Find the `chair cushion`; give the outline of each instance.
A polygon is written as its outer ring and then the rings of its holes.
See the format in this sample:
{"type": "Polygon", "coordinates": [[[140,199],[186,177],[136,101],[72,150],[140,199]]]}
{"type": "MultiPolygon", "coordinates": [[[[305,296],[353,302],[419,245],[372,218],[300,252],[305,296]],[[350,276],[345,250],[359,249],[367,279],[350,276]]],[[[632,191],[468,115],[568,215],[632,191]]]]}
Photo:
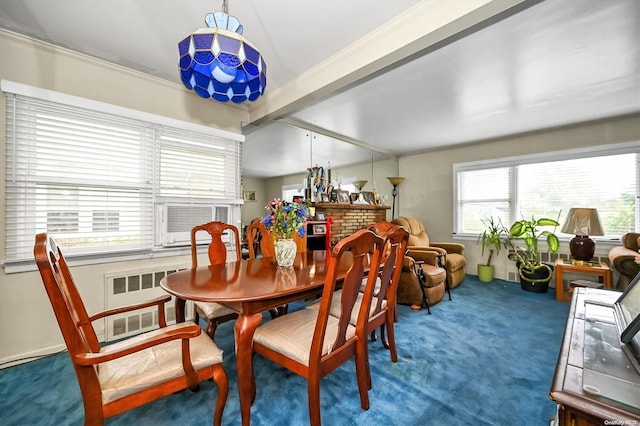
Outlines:
{"type": "MultiPolygon", "coordinates": [[[[172,341],[149,348],[118,359],[99,364],[98,375],[101,387],[103,404],[181,376],[185,374],[182,361],[181,339],[172,341]]],[[[192,364],[196,371],[223,362],[223,353],[205,333],[201,334],[190,340],[190,352],[192,364]]],[[[182,327],[185,323],[181,323],[139,335],[101,348],[101,353],[107,353],[144,340],[151,335],[182,327]]]]}
{"type": "Polygon", "coordinates": [[[232,309],[225,306],[217,303],[201,302],[194,302],[196,306],[200,309],[203,314],[208,320],[230,314],[238,313],[232,309]]]}
{"type": "MultiPolygon", "coordinates": [[[[290,358],[306,366],[309,364],[309,355],[319,311],[315,309],[302,309],[276,318],[258,327],[254,335],[254,341],[264,346],[281,353],[290,358]]],[[[323,344],[322,355],[330,354],[338,329],[338,319],[330,315],[328,318],[327,327],[323,344]]],[[[355,326],[348,325],[345,338],[349,339],[355,335],[355,326]]]]}
{"type": "Polygon", "coordinates": [[[453,253],[448,253],[446,256],[446,266],[447,270],[452,271],[457,271],[464,268],[466,265],[466,260],[464,256],[459,254],[453,253]]]}

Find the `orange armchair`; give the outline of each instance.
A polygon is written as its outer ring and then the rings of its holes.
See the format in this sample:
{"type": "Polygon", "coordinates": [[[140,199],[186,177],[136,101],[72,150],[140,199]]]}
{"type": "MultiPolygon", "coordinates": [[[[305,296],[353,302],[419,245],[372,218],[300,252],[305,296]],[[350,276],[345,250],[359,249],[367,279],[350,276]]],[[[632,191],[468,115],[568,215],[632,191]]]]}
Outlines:
{"type": "Polygon", "coordinates": [[[398,217],[391,222],[402,226],[409,231],[408,255],[418,261],[424,261],[427,263],[432,263],[431,259],[434,252],[444,255],[444,266],[447,272],[447,283],[449,288],[454,288],[465,278],[465,272],[466,260],[464,256],[464,245],[459,243],[437,242],[431,242],[423,224],[415,218],[411,217],[398,217]]]}

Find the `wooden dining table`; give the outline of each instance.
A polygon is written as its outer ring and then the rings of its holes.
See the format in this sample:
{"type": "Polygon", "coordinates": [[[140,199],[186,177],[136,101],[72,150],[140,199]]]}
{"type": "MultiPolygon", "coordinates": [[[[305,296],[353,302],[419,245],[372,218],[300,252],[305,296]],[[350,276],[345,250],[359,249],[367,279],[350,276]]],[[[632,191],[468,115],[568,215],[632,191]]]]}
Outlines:
{"type": "MultiPolygon", "coordinates": [[[[295,301],[310,299],[320,295],[325,282],[330,252],[323,250],[298,252],[293,267],[286,268],[278,267],[274,258],[264,258],[241,260],[224,264],[185,269],[168,275],[160,281],[160,286],[170,294],[176,297],[176,321],[185,321],[185,300],[220,303],[233,309],[240,314],[234,325],[238,388],[242,420],[243,425],[250,425],[250,408],[255,395],[252,367],[253,336],[256,329],[263,319],[263,312],[274,309],[295,301]]],[[[351,264],[351,256],[343,256],[338,272],[338,278],[343,277],[351,264]]]]}

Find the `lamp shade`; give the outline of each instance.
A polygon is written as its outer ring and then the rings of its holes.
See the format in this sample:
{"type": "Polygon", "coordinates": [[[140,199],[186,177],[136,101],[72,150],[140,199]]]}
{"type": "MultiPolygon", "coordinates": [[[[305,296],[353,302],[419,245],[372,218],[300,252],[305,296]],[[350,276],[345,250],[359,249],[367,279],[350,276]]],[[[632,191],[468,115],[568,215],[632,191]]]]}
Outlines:
{"type": "Polygon", "coordinates": [[[247,101],[254,101],[263,94],[266,86],[266,65],[261,55],[255,47],[242,36],[243,28],[239,21],[234,17],[221,11],[214,14],[206,14],[205,21],[209,28],[199,29],[187,37],[178,44],[179,54],[180,77],[185,87],[196,92],[200,96],[204,98],[210,97],[219,102],[231,101],[235,103],[241,103],[247,101]]]}
{"type": "Polygon", "coordinates": [[[594,208],[571,208],[568,214],[565,222],[561,230],[562,233],[574,234],[575,236],[570,242],[570,252],[574,260],[581,262],[587,262],[591,260],[595,252],[595,242],[589,238],[589,235],[602,236],[604,234],[597,210],[594,208]]]}
{"type": "Polygon", "coordinates": [[[603,229],[600,220],[597,209],[593,208],[571,208],[568,214],[565,222],[561,230],[562,233],[585,236],[600,236],[604,235],[603,229]]]}
{"type": "Polygon", "coordinates": [[[403,177],[387,177],[387,178],[389,181],[394,187],[399,185],[406,179],[403,177]]]}

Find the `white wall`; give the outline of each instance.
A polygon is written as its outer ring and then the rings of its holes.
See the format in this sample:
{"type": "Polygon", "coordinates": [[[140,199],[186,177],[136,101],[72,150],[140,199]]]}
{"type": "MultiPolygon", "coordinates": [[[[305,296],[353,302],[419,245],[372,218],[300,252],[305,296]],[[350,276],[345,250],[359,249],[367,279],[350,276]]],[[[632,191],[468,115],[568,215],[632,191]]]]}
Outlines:
{"type": "MultiPolygon", "coordinates": [[[[234,105],[224,105],[201,98],[181,85],[175,84],[35,41],[0,29],[0,78],[24,84],[147,112],[172,118],[240,133],[242,122],[249,121],[245,108],[234,105]]],[[[0,273],[0,364],[27,356],[59,350],[62,342],[58,327],[38,272],[5,274],[3,267],[0,273]]],[[[73,274],[90,314],[103,310],[105,306],[104,274],[113,271],[128,271],[162,265],[191,264],[188,252],[184,256],[161,258],[122,263],[114,263],[77,267],[73,267],[73,274]]],[[[5,176],[6,128],[6,99],[3,93],[0,100],[0,175],[5,176]]],[[[0,188],[0,259],[4,259],[5,189],[4,183],[0,188]]]]}
{"type": "Polygon", "coordinates": [[[269,198],[267,197],[266,190],[266,183],[265,179],[252,177],[243,177],[243,191],[255,191],[256,195],[255,201],[246,201],[242,207],[242,225],[246,226],[250,224],[251,220],[257,217],[264,217],[266,213],[265,206],[269,198]]]}

